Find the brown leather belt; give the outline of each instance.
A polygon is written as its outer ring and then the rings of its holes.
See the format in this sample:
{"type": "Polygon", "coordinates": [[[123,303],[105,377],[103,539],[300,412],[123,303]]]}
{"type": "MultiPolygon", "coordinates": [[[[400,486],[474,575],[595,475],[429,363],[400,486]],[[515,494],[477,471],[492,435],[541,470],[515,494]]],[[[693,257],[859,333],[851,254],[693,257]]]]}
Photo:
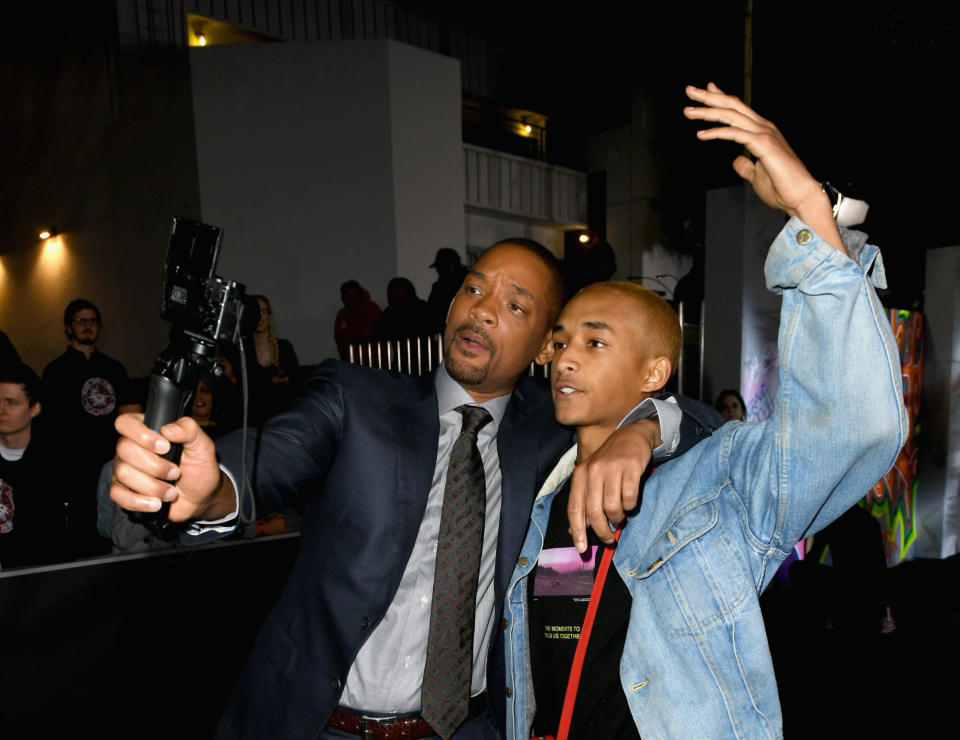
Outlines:
{"type": "MultiPolygon", "coordinates": [[[[333,712],[328,721],[328,726],[350,734],[357,735],[366,740],[415,740],[436,735],[433,729],[420,715],[375,718],[353,713],[338,706],[333,712]]],[[[486,693],[484,692],[470,699],[468,710],[468,720],[478,716],[488,707],[486,693]]]]}

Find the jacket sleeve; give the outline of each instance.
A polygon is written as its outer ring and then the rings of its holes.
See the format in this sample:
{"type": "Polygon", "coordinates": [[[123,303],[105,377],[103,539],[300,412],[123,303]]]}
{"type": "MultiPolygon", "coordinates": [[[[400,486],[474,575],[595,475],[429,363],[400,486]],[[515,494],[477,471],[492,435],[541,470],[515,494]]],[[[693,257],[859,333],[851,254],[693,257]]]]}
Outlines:
{"type": "Polygon", "coordinates": [[[716,410],[699,401],[671,393],[665,393],[657,397],[646,398],[626,415],[619,425],[618,429],[642,419],[657,418],[660,425],[661,444],[652,451],[651,462],[658,465],[681,455],[710,435],[726,421],[716,410]]]}
{"type": "MultiPolygon", "coordinates": [[[[343,412],[341,365],[337,361],[324,362],[307,381],[304,393],[296,400],[289,410],[271,418],[262,427],[246,430],[246,470],[256,498],[257,508],[261,513],[273,512],[290,505],[300,505],[305,493],[315,489],[318,482],[324,478],[335,455],[342,433],[343,412]]],[[[216,442],[221,464],[240,482],[242,474],[243,434],[236,432],[216,442]]]]}
{"type": "Polygon", "coordinates": [[[697,400],[679,395],[670,395],[681,409],[682,415],[678,430],[678,439],[676,448],[655,461],[659,464],[668,460],[678,457],[712,434],[717,429],[725,423],[726,419],[713,408],[697,400]]]}
{"type": "MultiPolygon", "coordinates": [[[[278,511],[288,506],[300,507],[305,498],[324,478],[335,456],[342,434],[344,410],[342,398],[342,370],[339,361],[328,361],[321,364],[307,381],[304,392],[288,410],[270,419],[261,427],[236,431],[216,441],[216,445],[221,467],[229,476],[239,493],[239,518],[246,523],[261,515],[278,511]]],[[[216,522],[196,522],[189,526],[181,536],[181,542],[194,544],[230,534],[238,525],[235,515],[216,522]]]]}
{"type": "Polygon", "coordinates": [[[853,260],[826,244],[798,219],[791,219],[771,246],[765,266],[767,288],[783,295],[778,340],[780,383],[774,416],[759,424],[738,424],[733,434],[725,435],[722,457],[732,487],[740,497],[750,531],[761,550],[786,552],[800,539],[826,526],[865,494],[893,464],[907,434],[907,419],[903,403],[901,372],[896,346],[888,321],[871,283],[886,287],[878,248],[867,245],[852,231],[843,236],[853,260]]]}

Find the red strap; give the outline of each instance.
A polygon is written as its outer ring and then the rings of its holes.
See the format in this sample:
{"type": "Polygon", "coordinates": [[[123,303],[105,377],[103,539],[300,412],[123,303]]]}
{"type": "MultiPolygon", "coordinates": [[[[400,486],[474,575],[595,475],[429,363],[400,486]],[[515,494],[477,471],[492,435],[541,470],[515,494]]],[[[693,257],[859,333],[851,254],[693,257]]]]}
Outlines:
{"type": "MultiPolygon", "coordinates": [[[[589,638],[595,618],[603,588],[615,548],[611,546],[604,546],[601,561],[591,593],[590,600],[579,637],[565,694],[559,729],[555,740],[567,740],[575,702],[589,638]]],[[[622,523],[613,534],[616,542],[619,538],[623,527],[622,523]]]]}

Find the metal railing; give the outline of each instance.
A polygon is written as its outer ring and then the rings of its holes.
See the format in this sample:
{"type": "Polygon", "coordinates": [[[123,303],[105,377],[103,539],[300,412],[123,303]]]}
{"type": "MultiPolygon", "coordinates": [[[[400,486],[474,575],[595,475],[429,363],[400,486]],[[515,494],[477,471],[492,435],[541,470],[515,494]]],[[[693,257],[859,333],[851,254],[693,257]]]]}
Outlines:
{"type": "Polygon", "coordinates": [[[432,336],[412,337],[396,340],[374,340],[350,343],[347,348],[347,362],[380,369],[393,370],[417,376],[431,372],[440,362],[441,355],[441,338],[438,334],[432,336]]]}
{"type": "MultiPolygon", "coordinates": [[[[417,376],[429,373],[440,364],[442,358],[441,335],[437,334],[432,336],[420,337],[412,337],[396,340],[374,340],[350,343],[347,348],[346,355],[347,362],[385,370],[392,370],[417,376]]],[[[543,366],[531,363],[529,370],[530,376],[548,380],[550,370],[549,365],[543,366]]]]}
{"type": "MultiPolygon", "coordinates": [[[[396,340],[373,340],[348,344],[346,353],[348,362],[385,370],[392,370],[417,376],[432,372],[435,367],[440,364],[442,356],[441,334],[431,336],[413,337],[396,340]]],[[[682,350],[679,357],[675,376],[667,388],[675,388],[676,392],[703,399],[704,319],[704,308],[701,303],[699,324],[685,323],[685,307],[682,301],[676,305],[681,327],[682,350]],[[688,369],[686,359],[688,348],[692,349],[694,367],[688,369]],[[690,373],[696,373],[691,379],[690,373]]],[[[551,365],[538,365],[532,362],[529,369],[529,376],[546,380],[550,378],[551,365]]]]}

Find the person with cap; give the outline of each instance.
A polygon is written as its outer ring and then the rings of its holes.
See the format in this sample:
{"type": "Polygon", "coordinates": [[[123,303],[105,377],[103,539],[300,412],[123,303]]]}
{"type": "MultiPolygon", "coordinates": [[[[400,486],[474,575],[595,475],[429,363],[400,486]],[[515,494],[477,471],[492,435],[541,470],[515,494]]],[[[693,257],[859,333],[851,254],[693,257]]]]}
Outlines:
{"type": "Polygon", "coordinates": [[[438,275],[438,280],[433,283],[428,299],[429,312],[431,320],[432,332],[437,333],[442,332],[447,311],[453,298],[459,289],[467,273],[467,269],[462,263],[458,252],[448,247],[438,249],[434,260],[430,267],[436,270],[438,275]]]}

